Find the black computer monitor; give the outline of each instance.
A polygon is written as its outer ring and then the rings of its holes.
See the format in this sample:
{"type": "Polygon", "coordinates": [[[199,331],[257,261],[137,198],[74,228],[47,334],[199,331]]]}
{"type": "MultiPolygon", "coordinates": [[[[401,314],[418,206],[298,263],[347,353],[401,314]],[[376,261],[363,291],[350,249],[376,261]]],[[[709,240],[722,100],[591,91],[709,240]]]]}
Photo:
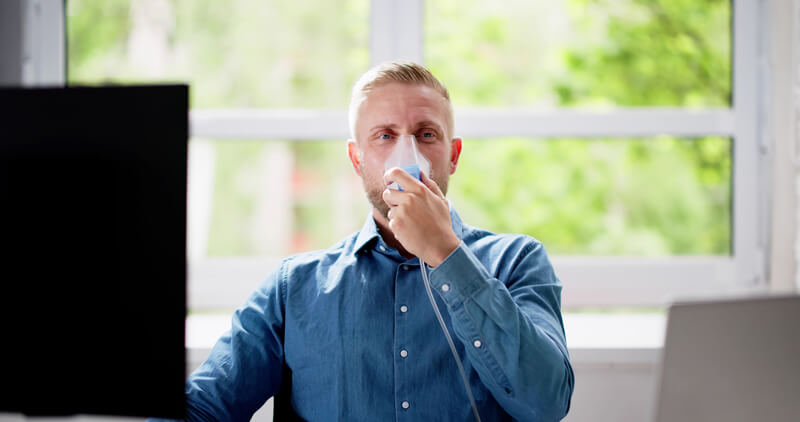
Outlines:
{"type": "Polygon", "coordinates": [[[182,86],[107,87],[0,89],[0,326],[0,411],[42,415],[86,414],[181,417],[184,413],[186,282],[186,184],[188,87],[182,86]]]}

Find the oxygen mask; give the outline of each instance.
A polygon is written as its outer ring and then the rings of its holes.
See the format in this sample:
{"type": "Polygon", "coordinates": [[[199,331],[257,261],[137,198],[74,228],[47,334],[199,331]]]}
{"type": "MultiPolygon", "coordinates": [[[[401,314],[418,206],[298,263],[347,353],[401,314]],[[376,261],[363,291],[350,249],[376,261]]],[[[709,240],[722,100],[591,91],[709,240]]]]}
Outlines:
{"type": "MultiPolygon", "coordinates": [[[[421,179],[420,171],[430,177],[430,161],[420,152],[414,135],[406,134],[398,137],[393,150],[387,159],[384,166],[384,171],[394,167],[399,167],[420,181],[421,179]]],[[[388,186],[392,189],[404,190],[396,182],[388,186]]]]}

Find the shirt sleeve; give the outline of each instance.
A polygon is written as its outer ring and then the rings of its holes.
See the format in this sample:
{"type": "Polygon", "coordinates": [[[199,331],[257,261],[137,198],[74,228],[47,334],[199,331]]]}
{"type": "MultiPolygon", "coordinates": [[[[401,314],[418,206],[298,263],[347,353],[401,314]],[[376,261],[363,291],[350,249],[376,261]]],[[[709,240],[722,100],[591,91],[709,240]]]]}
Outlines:
{"type": "Polygon", "coordinates": [[[280,389],[283,364],[284,288],[283,266],[267,278],[242,307],[233,314],[231,330],[220,338],[213,348],[207,360],[190,375],[186,383],[187,421],[216,421],[220,420],[249,421],[254,413],[280,389]]]}
{"type": "Polygon", "coordinates": [[[502,258],[512,267],[507,272],[507,279],[499,280],[491,276],[481,262],[463,242],[437,267],[431,273],[431,285],[440,295],[446,304],[450,314],[454,333],[464,344],[467,357],[483,382],[501,406],[514,418],[520,420],[559,420],[565,416],[569,408],[574,382],[574,376],[567,349],[560,308],[561,284],[554,272],[542,244],[532,239],[511,256],[502,258]]]}

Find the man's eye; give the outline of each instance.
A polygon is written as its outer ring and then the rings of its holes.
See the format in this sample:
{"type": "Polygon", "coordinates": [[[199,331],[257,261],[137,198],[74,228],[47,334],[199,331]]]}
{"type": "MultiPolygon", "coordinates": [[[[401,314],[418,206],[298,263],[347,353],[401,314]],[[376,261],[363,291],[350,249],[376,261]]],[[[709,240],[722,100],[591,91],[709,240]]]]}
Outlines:
{"type": "Polygon", "coordinates": [[[389,140],[391,139],[391,135],[387,133],[385,133],[380,135],[380,139],[385,140],[389,140]]]}
{"type": "Polygon", "coordinates": [[[424,132],[422,134],[423,139],[424,138],[433,138],[436,136],[435,133],[428,131],[424,132]]]}

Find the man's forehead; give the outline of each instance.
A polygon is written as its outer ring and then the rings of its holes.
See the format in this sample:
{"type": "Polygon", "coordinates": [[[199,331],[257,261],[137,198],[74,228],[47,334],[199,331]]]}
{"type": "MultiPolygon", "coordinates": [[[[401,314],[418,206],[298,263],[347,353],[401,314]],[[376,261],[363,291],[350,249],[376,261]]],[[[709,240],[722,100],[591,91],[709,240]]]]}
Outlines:
{"type": "Polygon", "coordinates": [[[438,91],[426,85],[400,82],[388,82],[372,88],[366,95],[366,99],[381,99],[390,100],[394,98],[401,99],[423,101],[428,101],[434,104],[444,104],[447,100],[438,91]]]}
{"type": "Polygon", "coordinates": [[[430,121],[437,122],[444,125],[448,109],[446,99],[433,89],[424,85],[415,85],[395,83],[390,83],[376,88],[369,92],[365,97],[359,108],[361,117],[367,117],[371,120],[382,120],[389,124],[396,123],[391,120],[398,118],[415,120],[419,122],[430,121]]]}

